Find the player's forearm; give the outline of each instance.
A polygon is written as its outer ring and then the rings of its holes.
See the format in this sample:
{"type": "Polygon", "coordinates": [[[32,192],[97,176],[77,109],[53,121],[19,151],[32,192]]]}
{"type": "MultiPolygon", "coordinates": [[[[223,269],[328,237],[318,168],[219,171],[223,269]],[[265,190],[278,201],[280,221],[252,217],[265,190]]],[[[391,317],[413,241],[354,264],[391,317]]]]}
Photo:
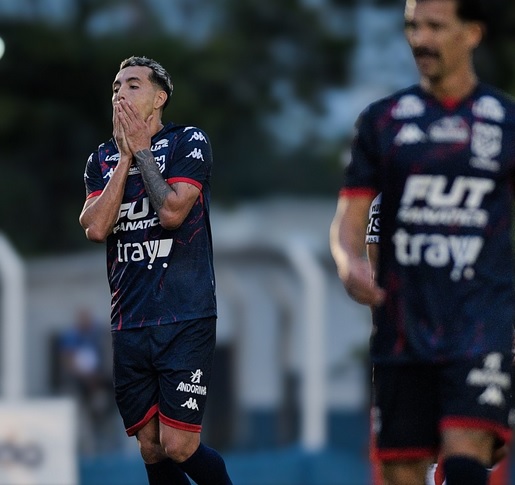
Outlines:
{"type": "Polygon", "coordinates": [[[116,222],[118,220],[120,207],[122,201],[125,188],[125,184],[130,164],[129,160],[126,164],[119,163],[115,169],[109,181],[101,194],[90,203],[86,203],[82,212],[79,218],[80,223],[84,230],[88,239],[95,242],[104,242],[109,234],[111,233],[116,222]]]}
{"type": "Polygon", "coordinates": [[[164,206],[166,199],[172,189],[164,179],[159,170],[152,153],[148,148],[135,153],[135,157],[136,163],[139,169],[148,195],[151,203],[155,211],[159,213],[160,209],[164,206]]]}
{"type": "Polygon", "coordinates": [[[357,211],[353,208],[349,208],[349,201],[345,200],[339,200],[338,207],[330,228],[330,247],[332,255],[338,269],[340,276],[345,276],[352,261],[358,259],[362,259],[365,247],[365,223],[361,216],[361,210],[357,211]]]}
{"type": "Polygon", "coordinates": [[[135,157],[136,163],[139,169],[148,195],[152,206],[158,215],[161,225],[169,229],[176,229],[183,221],[183,217],[179,207],[173,207],[180,204],[173,187],[166,182],[161,174],[153,156],[150,150],[146,149],[136,152],[135,157]]]}

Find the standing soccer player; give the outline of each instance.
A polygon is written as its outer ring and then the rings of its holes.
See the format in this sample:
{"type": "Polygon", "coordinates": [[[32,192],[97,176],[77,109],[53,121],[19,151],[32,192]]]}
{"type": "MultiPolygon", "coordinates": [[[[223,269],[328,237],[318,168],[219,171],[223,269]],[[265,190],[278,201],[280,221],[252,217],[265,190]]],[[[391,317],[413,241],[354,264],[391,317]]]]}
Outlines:
{"type": "Polygon", "coordinates": [[[188,485],[190,476],[198,485],[231,485],[224,461],[220,455],[200,442],[201,425],[209,384],[215,346],[216,316],[215,286],[209,212],[212,157],[210,144],[205,133],[197,128],[162,123],[162,114],[169,101],[173,89],[169,73],[156,61],[143,57],[132,57],[123,61],[113,83],[113,138],[100,146],[88,159],[85,172],[86,200],[79,219],[88,239],[95,242],[106,242],[108,278],[112,297],[111,323],[114,360],[113,364],[116,401],[128,435],[137,438],[150,485],[188,485]]]}
{"type": "Polygon", "coordinates": [[[499,458],[499,451],[512,437],[508,424],[511,394],[511,346],[514,315],[511,234],[513,188],[515,181],[515,102],[506,95],[478,81],[473,64],[473,52],[484,36],[484,14],[478,0],[407,0],[405,32],[420,74],[420,83],[371,104],[359,117],[352,155],[331,228],[331,250],[347,293],[357,301],[374,307],[374,329],[371,341],[371,355],[374,366],[374,426],[379,459],[387,485],[424,485],[427,468],[440,454],[447,485],[487,485],[489,466],[499,458]],[[368,212],[372,199],[381,192],[381,232],[376,279],[371,279],[371,269],[363,254],[368,212]]]}

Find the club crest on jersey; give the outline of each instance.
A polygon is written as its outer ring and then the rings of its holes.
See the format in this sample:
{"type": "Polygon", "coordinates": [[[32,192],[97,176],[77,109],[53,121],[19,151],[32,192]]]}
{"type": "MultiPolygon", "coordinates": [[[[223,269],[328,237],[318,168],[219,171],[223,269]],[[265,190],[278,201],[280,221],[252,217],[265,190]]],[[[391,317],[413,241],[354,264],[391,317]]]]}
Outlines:
{"type": "Polygon", "coordinates": [[[502,147],[502,129],[498,126],[479,122],[475,122],[472,128],[472,133],[471,150],[474,155],[481,158],[492,159],[496,157],[501,153],[502,147]]]}
{"type": "Polygon", "coordinates": [[[491,96],[483,96],[475,102],[472,108],[473,115],[479,118],[489,119],[497,122],[501,122],[505,120],[505,109],[497,99],[491,96]]]}
{"type": "Polygon", "coordinates": [[[422,100],[418,97],[414,95],[405,95],[400,98],[397,103],[393,108],[391,114],[394,119],[405,119],[417,117],[421,117],[425,112],[425,105],[422,100]]]}

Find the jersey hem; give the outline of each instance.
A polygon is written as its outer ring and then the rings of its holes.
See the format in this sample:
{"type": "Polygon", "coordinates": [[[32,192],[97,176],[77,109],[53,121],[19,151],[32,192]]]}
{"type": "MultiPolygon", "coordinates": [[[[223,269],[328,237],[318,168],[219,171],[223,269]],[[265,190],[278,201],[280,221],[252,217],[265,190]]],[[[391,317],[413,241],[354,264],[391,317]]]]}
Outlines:
{"type": "Polygon", "coordinates": [[[177,324],[187,321],[192,320],[200,319],[217,318],[217,311],[210,311],[205,313],[201,314],[188,315],[171,321],[167,321],[163,322],[162,320],[146,321],[141,324],[141,323],[126,325],[120,325],[119,321],[111,323],[111,331],[117,331],[138,329],[143,328],[157,326],[177,324]]]}

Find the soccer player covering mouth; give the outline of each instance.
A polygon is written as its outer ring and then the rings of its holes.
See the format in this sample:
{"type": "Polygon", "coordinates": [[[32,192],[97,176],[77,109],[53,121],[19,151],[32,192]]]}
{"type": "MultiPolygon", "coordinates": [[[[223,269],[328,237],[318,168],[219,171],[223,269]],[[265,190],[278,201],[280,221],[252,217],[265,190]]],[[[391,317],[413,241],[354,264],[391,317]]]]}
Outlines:
{"type": "Polygon", "coordinates": [[[477,79],[472,55],[484,37],[485,28],[483,4],[475,0],[408,0],[405,9],[405,33],[420,74],[420,82],[369,105],[358,118],[352,152],[330,231],[331,249],[341,281],[352,299],[372,307],[374,324],[371,340],[371,358],[373,365],[373,430],[385,485],[425,485],[428,468],[439,457],[447,485],[487,485],[489,467],[501,457],[511,438],[508,418],[511,402],[511,349],[514,315],[511,233],[513,190],[515,179],[515,104],[512,98],[477,79]],[[364,255],[368,212],[373,199],[381,192],[381,231],[375,279],[364,255]]]}
{"type": "Polygon", "coordinates": [[[212,153],[207,135],[199,128],[162,122],[162,114],[170,99],[172,88],[170,76],[160,64],[146,57],[130,57],[122,62],[113,82],[113,138],[99,146],[88,159],[85,172],[86,200],[79,220],[89,240],[106,243],[108,279],[112,296],[111,315],[114,384],[116,401],[128,435],[137,438],[150,485],[189,485],[188,476],[199,485],[231,485],[224,461],[216,451],[201,443],[200,434],[209,386],[215,345],[216,319],[215,284],[209,214],[212,153]]]}

